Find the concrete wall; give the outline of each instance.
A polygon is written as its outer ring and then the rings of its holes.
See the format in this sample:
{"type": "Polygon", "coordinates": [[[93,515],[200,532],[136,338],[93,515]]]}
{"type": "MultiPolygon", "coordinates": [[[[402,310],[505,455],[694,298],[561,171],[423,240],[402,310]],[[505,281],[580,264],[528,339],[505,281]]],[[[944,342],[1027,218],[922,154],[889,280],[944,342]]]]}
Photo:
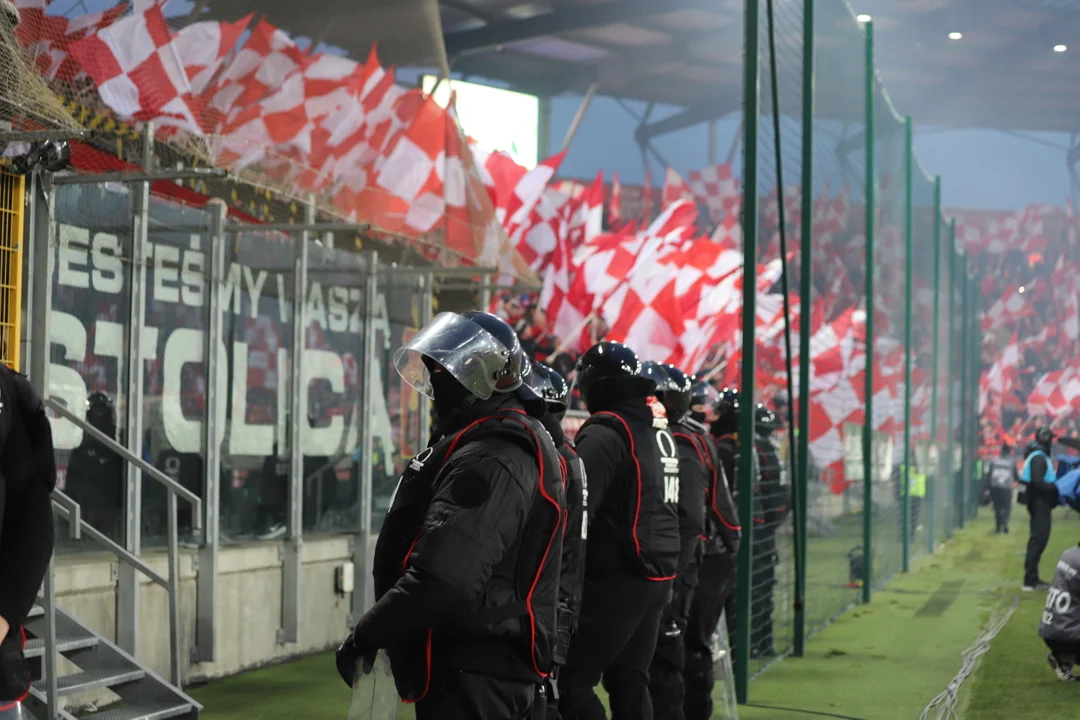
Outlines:
{"type": "MultiPolygon", "coordinates": [[[[287,657],[332,649],[346,636],[351,597],[334,593],[334,568],[352,559],[347,537],[304,538],[300,643],[277,645],[276,636],[281,623],[282,573],[281,543],[267,542],[221,548],[219,559],[216,662],[192,664],[190,660],[195,639],[196,577],[196,551],[182,551],[180,561],[181,583],[181,641],[182,675],[185,684],[236,673],[287,657]]],[[[73,555],[59,557],[56,562],[57,605],[110,640],[115,640],[116,581],[114,557],[103,555],[73,555]]],[[[169,629],[167,592],[145,579],[141,587],[138,660],[163,676],[169,675],[169,629]]],[[[166,555],[163,551],[144,553],[143,559],[160,574],[167,575],[166,555]]],[[[73,671],[66,663],[60,667],[62,673],[73,671]]],[[[81,697],[79,705],[91,700],[81,697]]]]}

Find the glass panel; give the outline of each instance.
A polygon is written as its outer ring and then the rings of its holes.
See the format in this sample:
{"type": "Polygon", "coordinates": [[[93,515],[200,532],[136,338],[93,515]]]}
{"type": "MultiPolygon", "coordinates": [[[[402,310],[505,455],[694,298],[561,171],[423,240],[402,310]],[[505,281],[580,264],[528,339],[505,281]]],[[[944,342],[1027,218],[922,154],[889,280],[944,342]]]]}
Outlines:
{"type": "MultiPolygon", "coordinates": [[[[143,457],[187,489],[204,498],[204,481],[206,398],[205,346],[209,315],[207,281],[211,243],[208,213],[153,197],[150,204],[149,246],[147,250],[145,347],[143,397],[143,457]]],[[[143,548],[167,544],[167,490],[159,483],[144,476],[142,491],[143,548]]],[[[180,540],[186,543],[192,539],[192,506],[181,498],[177,503],[180,540]]]]}
{"type": "Polygon", "coordinates": [[[368,269],[367,257],[313,243],[309,249],[304,375],[307,381],[308,420],[304,426],[304,532],[356,532],[360,522],[360,449],[362,366],[364,343],[363,307],[368,269]]]}
{"type": "Polygon", "coordinates": [[[427,433],[422,424],[418,394],[400,378],[394,369],[392,360],[394,352],[420,328],[421,304],[426,298],[418,275],[412,271],[389,268],[379,273],[374,313],[375,321],[374,378],[372,412],[373,444],[372,469],[372,530],[377,531],[380,527],[399,475],[404,469],[405,462],[427,444],[427,433]]]}
{"type": "Polygon", "coordinates": [[[289,495],[289,430],[287,414],[293,299],[293,243],[287,235],[246,230],[231,237],[225,256],[226,273],[222,325],[225,369],[226,406],[221,476],[221,539],[223,543],[256,537],[269,539],[284,537],[289,495]]]}
{"type": "MultiPolygon", "coordinates": [[[[56,228],[52,302],[49,394],[113,438],[125,443],[126,381],[126,354],[130,305],[132,217],[132,196],[126,185],[60,185],[55,194],[56,228]]],[[[81,504],[85,520],[117,542],[124,544],[125,463],[117,455],[64,419],[52,418],[59,487],[81,504]]],[[[66,526],[58,529],[57,551],[100,550],[93,541],[74,542],[66,539],[66,526]]]]}

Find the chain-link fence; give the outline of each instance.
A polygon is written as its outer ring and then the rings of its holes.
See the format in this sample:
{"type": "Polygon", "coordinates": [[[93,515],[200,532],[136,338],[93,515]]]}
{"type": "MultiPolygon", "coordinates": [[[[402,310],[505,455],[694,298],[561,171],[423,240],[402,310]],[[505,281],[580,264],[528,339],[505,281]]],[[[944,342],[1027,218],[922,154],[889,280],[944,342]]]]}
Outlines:
{"type": "Polygon", "coordinates": [[[871,602],[874,593],[974,515],[977,488],[972,427],[979,367],[973,354],[978,328],[972,280],[941,210],[940,182],[927,176],[913,150],[913,123],[893,106],[873,64],[873,24],[860,22],[845,3],[747,3],[747,57],[758,59],[747,69],[744,212],[746,266],[758,265],[758,287],[745,289],[748,313],[752,299],[755,322],[744,321],[743,387],[753,386],[754,403],[743,405],[742,437],[752,433],[757,451],[740,477],[740,512],[749,546],[741,555],[739,600],[735,652],[738,690],[747,698],[750,679],[790,651],[800,655],[806,638],[856,602],[871,602]],[[789,434],[783,401],[790,379],[797,411],[794,458],[788,459],[789,434]],[[778,409],[778,430],[768,434],[756,415],[760,401],[778,409]],[[794,362],[788,367],[783,332],[788,321],[793,328],[794,362]],[[771,464],[793,471],[791,484],[771,478],[771,464]],[[791,307],[783,307],[785,270],[791,307]],[[790,516],[774,512],[780,505],[796,508],[790,516]],[[788,246],[779,246],[781,226],[788,246]]]}

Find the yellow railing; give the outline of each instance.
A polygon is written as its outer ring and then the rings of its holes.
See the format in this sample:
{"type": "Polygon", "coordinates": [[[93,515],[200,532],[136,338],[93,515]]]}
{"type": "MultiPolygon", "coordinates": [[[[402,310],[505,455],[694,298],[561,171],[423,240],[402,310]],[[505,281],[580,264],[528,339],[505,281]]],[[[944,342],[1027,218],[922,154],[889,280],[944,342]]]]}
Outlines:
{"type": "Polygon", "coordinates": [[[19,370],[19,355],[22,313],[22,254],[25,206],[24,191],[24,178],[0,171],[0,362],[14,369],[19,370]]]}

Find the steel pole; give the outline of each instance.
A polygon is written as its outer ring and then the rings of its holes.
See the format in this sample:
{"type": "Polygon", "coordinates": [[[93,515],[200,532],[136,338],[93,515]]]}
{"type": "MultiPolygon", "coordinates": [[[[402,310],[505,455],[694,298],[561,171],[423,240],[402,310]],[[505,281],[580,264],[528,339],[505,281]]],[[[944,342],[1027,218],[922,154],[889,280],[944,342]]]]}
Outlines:
{"type": "MultiPolygon", "coordinates": [[[[740,522],[743,532],[739,552],[736,597],[735,685],[738,703],[747,703],[748,696],[752,606],[753,520],[753,499],[755,474],[754,421],[755,343],[756,321],[756,283],[746,281],[743,285],[742,360],[742,400],[740,413],[739,512],[740,522]]],[[[758,199],[758,123],[760,112],[760,54],[759,49],[760,9],[758,0],[746,0],[744,23],[745,60],[744,65],[744,134],[743,210],[742,214],[744,267],[753,268],[757,267],[758,199]]]]}
{"type": "MultiPolygon", "coordinates": [[[[811,368],[810,338],[812,333],[811,312],[800,312],[800,335],[797,456],[795,532],[800,535],[799,552],[795,560],[796,603],[794,613],[794,653],[798,658],[804,655],[806,635],[805,601],[807,580],[808,498],[810,466],[809,445],[810,426],[809,407],[811,368]]],[[[808,0],[803,9],[802,148],[802,159],[800,273],[800,308],[812,308],[812,288],[814,181],[815,41],[814,12],[815,0],[808,0]]]]}
{"type": "Polygon", "coordinates": [[[909,115],[905,120],[905,324],[904,344],[905,349],[904,436],[903,440],[904,452],[902,480],[902,572],[906,573],[910,570],[911,512],[910,480],[912,451],[911,444],[911,434],[912,366],[913,362],[912,333],[913,299],[913,187],[914,154],[912,121],[909,115]]]}
{"type": "Polygon", "coordinates": [[[865,85],[866,99],[865,194],[865,294],[865,394],[864,423],[862,429],[862,459],[864,480],[863,517],[863,577],[862,602],[870,603],[873,572],[872,516],[873,512],[873,464],[872,423],[873,419],[874,315],[875,290],[874,285],[874,238],[875,232],[876,186],[874,143],[875,77],[873,31],[873,23],[868,21],[865,25],[865,85]]]}
{"type": "Polygon", "coordinates": [[[933,472],[928,479],[927,496],[930,500],[927,504],[927,523],[928,529],[927,552],[933,554],[935,546],[936,518],[938,502],[937,490],[941,465],[941,451],[938,445],[939,378],[941,261],[942,236],[941,177],[936,175],[934,182],[934,192],[933,281],[934,285],[933,296],[931,398],[930,445],[927,450],[928,456],[928,470],[931,466],[929,461],[932,450],[936,461],[933,465],[933,472]]]}
{"type": "Polygon", "coordinates": [[[204,493],[205,515],[203,541],[199,549],[197,584],[195,658],[196,662],[213,662],[216,656],[216,628],[218,589],[218,561],[220,537],[220,490],[222,421],[226,414],[227,374],[221,364],[225,358],[223,347],[222,298],[226,276],[225,261],[228,238],[225,227],[228,208],[222,200],[212,200],[207,206],[210,224],[206,254],[208,269],[205,295],[208,308],[207,329],[204,341],[204,367],[207,391],[203,438],[204,452],[204,493]]]}
{"type": "Polygon", "coordinates": [[[946,352],[947,384],[948,382],[946,438],[945,442],[946,452],[945,469],[947,486],[945,514],[945,539],[951,539],[954,523],[956,488],[956,475],[953,455],[955,388],[954,376],[955,364],[953,341],[955,329],[956,296],[956,261],[955,238],[955,221],[951,221],[947,241],[948,263],[948,340],[946,352]]]}
{"type": "MultiPolygon", "coordinates": [[[[143,376],[142,341],[146,307],[146,268],[151,184],[147,179],[132,187],[133,229],[130,245],[130,274],[128,331],[127,335],[125,425],[126,447],[134,455],[142,457],[143,376]]],[[[139,609],[139,579],[135,569],[120,563],[118,570],[116,617],[116,638],[118,646],[135,657],[138,649],[139,609]]],[[[141,471],[129,464],[126,468],[125,549],[137,558],[141,555],[141,471]]],[[[146,122],[142,137],[142,170],[148,175],[154,168],[154,123],[146,122]]]]}
{"type": "Polygon", "coordinates": [[[55,195],[49,174],[35,172],[32,180],[29,206],[30,220],[26,225],[29,229],[28,241],[30,276],[27,297],[29,301],[27,332],[29,336],[29,351],[28,376],[41,397],[47,397],[49,393],[49,381],[48,374],[51,344],[50,326],[53,288],[54,254],[53,249],[56,227],[53,211],[55,195]]]}
{"type": "MultiPolygon", "coordinates": [[[[290,390],[288,398],[290,478],[289,488],[288,532],[284,545],[283,570],[282,623],[277,644],[299,643],[301,636],[303,556],[304,483],[304,450],[305,428],[308,424],[307,401],[307,380],[304,359],[306,342],[309,247],[311,243],[311,232],[304,229],[294,241],[292,328],[290,355],[290,390]]],[[[310,197],[305,206],[305,224],[312,224],[315,220],[315,205],[310,197]]]]}

